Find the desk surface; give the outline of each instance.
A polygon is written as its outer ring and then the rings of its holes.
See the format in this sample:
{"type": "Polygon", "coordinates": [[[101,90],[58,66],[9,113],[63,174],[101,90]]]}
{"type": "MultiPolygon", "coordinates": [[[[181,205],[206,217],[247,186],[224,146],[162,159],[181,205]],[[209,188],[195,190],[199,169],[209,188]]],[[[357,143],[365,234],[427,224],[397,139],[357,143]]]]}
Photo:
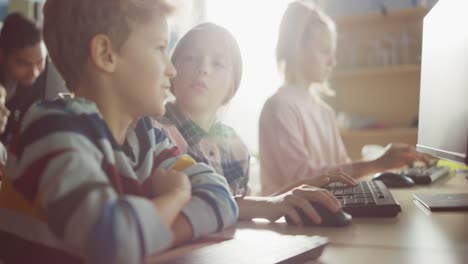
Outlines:
{"type": "Polygon", "coordinates": [[[329,237],[329,244],[318,263],[369,263],[373,261],[380,263],[468,263],[468,212],[443,212],[431,213],[412,198],[414,193],[468,193],[468,184],[462,175],[451,175],[428,186],[422,186],[406,189],[391,189],[392,194],[401,205],[402,211],[396,218],[354,218],[352,225],[347,227],[327,228],[311,227],[303,228],[288,226],[283,222],[270,224],[264,221],[240,222],[236,229],[241,230],[249,229],[256,230],[268,229],[280,233],[290,235],[317,235],[329,237]]]}

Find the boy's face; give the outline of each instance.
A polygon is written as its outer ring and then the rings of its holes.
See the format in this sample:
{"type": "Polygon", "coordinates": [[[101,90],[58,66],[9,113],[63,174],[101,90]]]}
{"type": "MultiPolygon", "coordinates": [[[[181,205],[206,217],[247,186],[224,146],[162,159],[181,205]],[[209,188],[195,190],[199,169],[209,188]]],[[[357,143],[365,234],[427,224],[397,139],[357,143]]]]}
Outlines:
{"type": "Polygon", "coordinates": [[[167,95],[166,93],[170,86],[170,79],[174,77],[176,73],[167,53],[168,37],[168,27],[166,18],[162,16],[155,16],[152,20],[147,23],[141,24],[135,24],[132,26],[133,30],[119,51],[117,67],[115,73],[115,89],[125,106],[127,111],[136,117],[144,115],[157,116],[163,115],[165,110],[164,103],[167,95]]]}
{"type": "Polygon", "coordinates": [[[33,84],[44,70],[45,69],[46,51],[44,44],[41,42],[35,45],[14,51],[13,53],[8,55],[5,59],[5,63],[4,67],[7,76],[13,80],[17,81],[20,85],[25,86],[29,86],[33,84]]]}
{"type": "Polygon", "coordinates": [[[186,111],[211,114],[216,111],[223,105],[233,89],[232,70],[232,63],[230,59],[226,54],[226,45],[222,45],[219,39],[206,33],[201,33],[194,36],[184,50],[183,49],[175,64],[178,74],[173,83],[173,90],[175,94],[177,105],[186,111]]]}

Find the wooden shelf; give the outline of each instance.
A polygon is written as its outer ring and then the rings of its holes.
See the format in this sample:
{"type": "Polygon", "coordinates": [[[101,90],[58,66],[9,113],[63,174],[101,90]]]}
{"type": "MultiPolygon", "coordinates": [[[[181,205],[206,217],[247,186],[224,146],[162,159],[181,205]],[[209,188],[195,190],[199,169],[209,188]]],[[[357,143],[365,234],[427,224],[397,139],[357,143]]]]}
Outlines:
{"type": "MultiPolygon", "coordinates": [[[[430,9],[426,7],[413,8],[391,11],[384,15],[380,13],[335,17],[337,29],[340,35],[337,53],[339,63],[341,60],[343,68],[337,70],[331,75],[332,88],[337,91],[337,95],[327,100],[335,110],[367,117],[371,117],[390,127],[402,127],[410,125],[418,114],[419,104],[419,94],[421,66],[416,59],[421,55],[421,49],[423,19],[430,9]],[[381,66],[367,66],[370,61],[385,61],[378,59],[381,54],[373,54],[372,44],[380,42],[382,52],[387,51],[389,57],[392,50],[397,53],[394,62],[406,62],[409,64],[381,66]],[[405,33],[408,38],[406,45],[408,53],[404,56],[402,48],[393,49],[390,40],[401,40],[405,33]],[[408,60],[402,60],[406,56],[408,60]]],[[[340,132],[351,159],[361,160],[361,150],[364,145],[369,144],[385,145],[400,142],[415,145],[417,141],[417,128],[390,128],[378,130],[348,130],[340,132]]]]}
{"type": "Polygon", "coordinates": [[[416,74],[420,74],[421,66],[417,64],[411,65],[390,66],[388,67],[365,68],[361,68],[341,70],[337,70],[332,76],[333,79],[341,78],[362,77],[380,76],[384,75],[405,74],[412,73],[416,74]]]}
{"type": "Polygon", "coordinates": [[[386,14],[378,13],[372,13],[363,15],[343,16],[333,18],[338,26],[347,26],[358,25],[362,24],[369,25],[376,24],[382,22],[388,22],[389,20],[397,22],[411,20],[422,20],[427,13],[430,9],[426,7],[419,7],[415,8],[391,11],[386,14]]]}

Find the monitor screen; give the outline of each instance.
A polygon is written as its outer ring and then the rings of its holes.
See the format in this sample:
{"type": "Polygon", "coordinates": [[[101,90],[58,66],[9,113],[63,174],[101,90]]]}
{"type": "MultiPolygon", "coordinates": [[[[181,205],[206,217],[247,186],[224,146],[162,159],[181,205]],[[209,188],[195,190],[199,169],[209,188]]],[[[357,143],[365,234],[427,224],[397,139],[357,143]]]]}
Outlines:
{"type": "Polygon", "coordinates": [[[438,157],[468,164],[467,152],[468,144],[468,30],[464,25],[468,25],[468,16],[466,12],[468,8],[468,1],[448,0],[440,0],[426,16],[424,20],[422,56],[420,98],[419,123],[417,150],[438,157]]]}

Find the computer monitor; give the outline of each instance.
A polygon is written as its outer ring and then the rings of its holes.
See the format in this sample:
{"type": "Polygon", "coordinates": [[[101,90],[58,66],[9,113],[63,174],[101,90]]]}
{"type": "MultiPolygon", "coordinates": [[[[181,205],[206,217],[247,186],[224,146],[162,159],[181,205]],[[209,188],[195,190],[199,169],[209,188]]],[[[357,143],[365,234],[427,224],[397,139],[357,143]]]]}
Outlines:
{"type": "Polygon", "coordinates": [[[468,22],[468,16],[466,12],[468,8],[468,0],[440,0],[424,18],[421,76],[419,122],[417,151],[430,154],[441,158],[468,164],[467,150],[468,146],[468,30],[465,26],[468,22]]]}

